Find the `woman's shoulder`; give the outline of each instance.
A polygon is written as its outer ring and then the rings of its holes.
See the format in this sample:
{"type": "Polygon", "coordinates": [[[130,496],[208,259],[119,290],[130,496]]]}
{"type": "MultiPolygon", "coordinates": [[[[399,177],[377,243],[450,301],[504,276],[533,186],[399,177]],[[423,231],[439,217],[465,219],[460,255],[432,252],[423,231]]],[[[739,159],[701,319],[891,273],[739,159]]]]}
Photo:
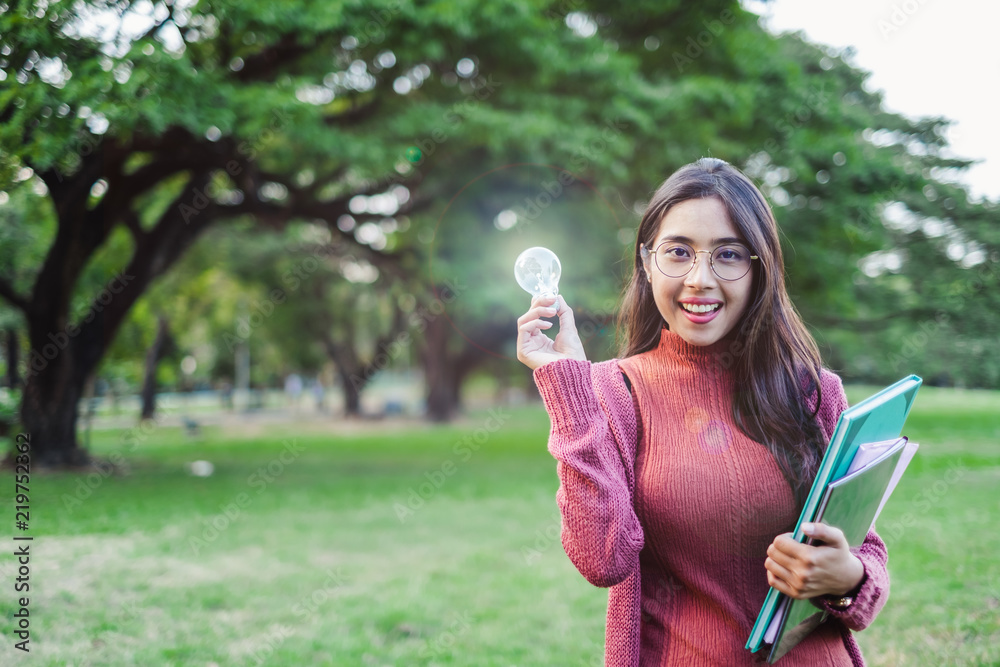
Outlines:
{"type": "Polygon", "coordinates": [[[843,391],[843,382],[840,374],[824,366],[820,370],[820,380],[821,388],[824,393],[828,392],[834,392],[838,393],[843,391]]]}
{"type": "Polygon", "coordinates": [[[642,352],[635,353],[629,356],[617,358],[611,360],[621,372],[638,375],[642,373],[644,369],[655,363],[656,356],[656,350],[653,349],[642,352]]]}
{"type": "Polygon", "coordinates": [[[820,391],[818,396],[811,378],[808,380],[810,387],[807,392],[807,401],[810,412],[815,412],[826,436],[830,436],[840,415],[848,406],[846,395],[841,376],[829,368],[821,367],[819,379],[820,385],[820,391]],[[820,401],[817,409],[817,399],[820,401]]]}
{"type": "Polygon", "coordinates": [[[621,359],[614,358],[599,362],[590,362],[589,367],[591,383],[599,402],[609,410],[628,418],[629,411],[633,410],[631,381],[628,376],[628,368],[620,363],[621,359]]]}
{"type": "MultiPolygon", "coordinates": [[[[833,394],[838,394],[843,392],[843,381],[839,374],[826,366],[819,367],[819,376],[820,390],[824,397],[833,394]]],[[[812,374],[803,370],[799,373],[801,380],[803,390],[807,398],[811,401],[815,401],[817,388],[812,374]]]]}
{"type": "Polygon", "coordinates": [[[609,385],[617,385],[624,382],[623,373],[627,372],[627,364],[621,363],[625,360],[617,358],[614,358],[599,362],[592,362],[591,367],[591,374],[596,384],[609,385]]]}

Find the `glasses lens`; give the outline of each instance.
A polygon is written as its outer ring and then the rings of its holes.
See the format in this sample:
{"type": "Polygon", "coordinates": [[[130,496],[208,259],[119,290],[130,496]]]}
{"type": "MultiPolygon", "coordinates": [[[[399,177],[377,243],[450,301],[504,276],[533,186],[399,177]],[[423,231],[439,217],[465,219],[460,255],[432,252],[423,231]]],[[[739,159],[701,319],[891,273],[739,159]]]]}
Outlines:
{"type": "Polygon", "coordinates": [[[681,243],[665,243],[658,246],[655,256],[657,266],[667,277],[682,277],[689,271],[696,255],[691,247],[681,243]]]}
{"type": "Polygon", "coordinates": [[[712,256],[712,264],[718,276],[725,280],[736,280],[743,277],[749,271],[751,263],[750,252],[746,247],[739,245],[725,245],[716,249],[712,256]]]}

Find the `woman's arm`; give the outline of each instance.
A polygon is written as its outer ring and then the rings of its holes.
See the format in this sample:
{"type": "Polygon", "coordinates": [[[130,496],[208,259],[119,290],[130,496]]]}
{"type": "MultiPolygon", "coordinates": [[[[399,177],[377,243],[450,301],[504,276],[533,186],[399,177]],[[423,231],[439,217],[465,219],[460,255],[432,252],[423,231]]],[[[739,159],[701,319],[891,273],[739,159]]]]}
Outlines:
{"type": "Polygon", "coordinates": [[[889,579],[887,569],[887,550],[884,543],[874,530],[868,533],[863,544],[858,547],[851,548],[851,552],[861,560],[865,572],[859,585],[846,595],[854,599],[844,610],[833,606],[834,596],[819,597],[816,602],[833,616],[840,619],[850,630],[859,631],[868,627],[886,603],[889,592],[889,579]]]}
{"type": "Polygon", "coordinates": [[[557,474],[561,482],[556,497],[562,517],[562,542],[567,555],[585,578],[596,586],[607,587],[622,582],[638,565],[638,556],[643,544],[643,533],[633,507],[634,469],[636,422],[633,403],[615,360],[594,364],[573,359],[564,359],[537,367],[533,374],[552,423],[548,448],[557,461],[557,474]]]}

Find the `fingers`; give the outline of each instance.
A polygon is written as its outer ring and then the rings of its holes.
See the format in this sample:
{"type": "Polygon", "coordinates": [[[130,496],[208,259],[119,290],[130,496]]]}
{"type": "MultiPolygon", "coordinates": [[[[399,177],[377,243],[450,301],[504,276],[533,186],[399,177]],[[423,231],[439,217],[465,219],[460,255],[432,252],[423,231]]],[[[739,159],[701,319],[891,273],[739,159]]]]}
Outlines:
{"type": "Polygon", "coordinates": [[[765,567],[769,573],[774,575],[783,580],[789,580],[792,576],[791,564],[778,558],[771,556],[769,550],[769,556],[765,561],[765,567]]]}
{"type": "Polygon", "coordinates": [[[557,311],[561,327],[569,327],[575,330],[575,319],[572,308],[568,306],[561,296],[559,296],[557,306],[558,306],[557,311]]]}
{"type": "Polygon", "coordinates": [[[562,300],[561,295],[544,295],[533,297],[531,303],[532,307],[538,306],[559,305],[558,302],[562,300]]]}
{"type": "Polygon", "coordinates": [[[532,299],[532,309],[527,312],[525,316],[529,315],[537,308],[542,308],[542,317],[558,316],[561,328],[568,328],[575,331],[575,320],[572,308],[569,307],[562,295],[554,296],[537,296],[532,299]]]}
{"type": "Polygon", "coordinates": [[[803,523],[803,532],[807,535],[827,545],[835,547],[850,547],[847,543],[846,538],[841,529],[822,523],[803,523]]]}
{"type": "Polygon", "coordinates": [[[795,540],[792,533],[783,533],[775,538],[768,550],[770,556],[773,549],[788,558],[795,559],[801,559],[807,557],[809,546],[795,540]]]}
{"type": "Polygon", "coordinates": [[[787,582],[792,578],[793,574],[789,569],[769,557],[765,561],[765,567],[768,584],[774,588],[786,594],[789,592],[789,586],[787,582]]]}
{"type": "Polygon", "coordinates": [[[588,360],[576,327],[573,312],[561,295],[535,296],[531,302],[531,308],[518,319],[518,337],[517,341],[518,359],[532,368],[551,361],[561,359],[588,360]],[[553,340],[541,333],[551,328],[556,323],[541,318],[559,317],[559,331],[553,340]]]}
{"type": "Polygon", "coordinates": [[[789,583],[795,580],[792,572],[778,564],[770,558],[765,561],[765,567],[767,571],[768,584],[772,587],[787,595],[794,597],[797,592],[797,588],[789,583]]]}
{"type": "Polygon", "coordinates": [[[533,308],[523,315],[517,320],[519,333],[526,333],[530,334],[536,331],[553,327],[553,322],[542,319],[544,317],[551,317],[555,313],[549,313],[543,308],[533,308]]]}
{"type": "Polygon", "coordinates": [[[802,591],[801,587],[790,584],[788,580],[783,579],[769,571],[767,572],[768,583],[771,587],[788,596],[795,599],[804,599],[811,596],[802,591]]]}
{"type": "Polygon", "coordinates": [[[516,346],[517,352],[517,359],[533,370],[543,363],[537,356],[538,352],[552,344],[542,331],[552,326],[553,323],[540,319],[534,319],[519,324],[516,346]],[[538,337],[545,340],[539,341],[538,337]]]}
{"type": "Polygon", "coordinates": [[[542,319],[533,319],[520,324],[518,328],[519,334],[526,334],[530,335],[536,331],[547,329],[554,325],[553,323],[542,319]]]}
{"type": "MultiPolygon", "coordinates": [[[[782,550],[779,546],[779,541],[783,538],[791,540],[790,533],[779,536],[767,549],[768,557],[765,561],[765,568],[767,572],[768,582],[775,589],[794,598],[800,598],[804,596],[807,590],[807,584],[813,572],[813,567],[811,561],[798,558],[782,550]]],[[[782,540],[781,546],[788,546],[787,542],[782,540]]],[[[797,546],[801,546],[793,541],[791,542],[797,546]]]]}
{"type": "Polygon", "coordinates": [[[791,539],[790,533],[779,535],[767,549],[768,560],[772,561],[787,570],[793,569],[802,559],[806,554],[800,552],[793,547],[803,546],[791,539]]]}
{"type": "Polygon", "coordinates": [[[552,317],[558,314],[557,304],[552,303],[555,301],[555,297],[535,297],[532,301],[531,308],[517,320],[519,326],[530,321],[536,320],[542,317],[552,317]]]}
{"type": "Polygon", "coordinates": [[[536,335],[542,335],[541,332],[552,327],[555,323],[540,318],[556,316],[556,308],[549,305],[536,305],[540,297],[536,297],[532,302],[532,307],[517,320],[518,328],[517,346],[518,350],[518,359],[532,367],[532,365],[524,354],[523,346],[536,335]]]}

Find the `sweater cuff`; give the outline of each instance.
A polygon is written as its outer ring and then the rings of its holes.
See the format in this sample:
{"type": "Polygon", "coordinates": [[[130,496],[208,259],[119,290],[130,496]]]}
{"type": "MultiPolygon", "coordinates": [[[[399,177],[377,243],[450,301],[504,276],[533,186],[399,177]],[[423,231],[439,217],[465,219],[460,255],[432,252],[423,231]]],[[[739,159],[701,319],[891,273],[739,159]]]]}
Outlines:
{"type": "Polygon", "coordinates": [[[533,378],[551,419],[553,432],[569,436],[578,435],[586,431],[595,411],[600,408],[592,383],[591,374],[591,362],[572,359],[561,359],[536,368],[533,372],[533,378]]]}
{"type": "Polygon", "coordinates": [[[846,620],[861,608],[871,606],[871,586],[866,592],[866,585],[869,579],[867,563],[861,558],[864,569],[864,573],[860,581],[855,588],[843,595],[821,595],[817,600],[819,607],[833,616],[842,620],[846,620]],[[846,608],[835,607],[831,603],[844,597],[853,597],[852,603],[846,608]]]}

